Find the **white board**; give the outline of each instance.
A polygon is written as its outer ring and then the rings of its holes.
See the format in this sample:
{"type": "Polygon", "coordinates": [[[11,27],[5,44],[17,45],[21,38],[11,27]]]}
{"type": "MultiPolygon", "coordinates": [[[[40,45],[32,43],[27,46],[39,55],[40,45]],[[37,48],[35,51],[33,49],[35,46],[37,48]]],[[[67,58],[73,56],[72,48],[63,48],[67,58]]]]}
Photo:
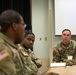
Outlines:
{"type": "Polygon", "coordinates": [[[55,0],[55,35],[61,35],[63,29],[70,29],[72,33],[72,35],[76,35],[76,0],[55,0]]]}

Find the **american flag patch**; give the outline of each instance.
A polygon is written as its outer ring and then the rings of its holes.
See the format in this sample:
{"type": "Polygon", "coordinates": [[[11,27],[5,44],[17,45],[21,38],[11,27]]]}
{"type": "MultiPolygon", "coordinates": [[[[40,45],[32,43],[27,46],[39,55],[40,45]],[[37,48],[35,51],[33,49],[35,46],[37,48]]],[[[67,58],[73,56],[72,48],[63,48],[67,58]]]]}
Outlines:
{"type": "Polygon", "coordinates": [[[7,51],[4,50],[0,52],[0,61],[1,61],[10,55],[9,54],[7,51]]]}

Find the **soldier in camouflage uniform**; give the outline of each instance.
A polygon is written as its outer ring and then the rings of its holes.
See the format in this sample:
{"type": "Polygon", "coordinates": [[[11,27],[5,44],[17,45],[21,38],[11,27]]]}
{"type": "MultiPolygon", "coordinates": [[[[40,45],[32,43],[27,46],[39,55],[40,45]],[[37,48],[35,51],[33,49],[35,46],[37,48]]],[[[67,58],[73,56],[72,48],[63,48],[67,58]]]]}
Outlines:
{"type": "Polygon", "coordinates": [[[25,71],[23,66],[24,64],[22,60],[23,60],[20,56],[20,54],[16,45],[14,44],[17,43],[18,43],[22,41],[24,37],[24,22],[22,16],[20,14],[13,10],[7,10],[3,12],[0,16],[0,24],[1,28],[0,37],[0,75],[25,75],[25,71]]]}
{"type": "Polygon", "coordinates": [[[71,39],[71,31],[68,29],[64,29],[62,32],[62,37],[61,35],[62,40],[63,41],[61,41],[54,47],[53,54],[53,61],[56,62],[66,62],[66,65],[76,65],[76,42],[72,40],[71,39]],[[74,58],[70,60],[69,61],[68,56],[72,56],[74,58]]]}
{"type": "Polygon", "coordinates": [[[22,53],[21,56],[21,57],[25,57],[24,60],[25,61],[24,64],[25,62],[26,75],[40,75],[41,74],[39,70],[40,67],[42,66],[41,61],[42,60],[38,60],[40,59],[36,57],[36,56],[31,49],[34,43],[35,37],[35,35],[33,33],[29,32],[25,34],[25,39],[23,40],[21,45],[19,44],[18,43],[18,47],[21,53],[22,53]]]}
{"type": "Polygon", "coordinates": [[[29,32],[25,34],[25,38],[22,42],[22,44],[19,44],[17,45],[21,54],[21,57],[25,59],[23,60],[25,65],[24,64],[25,69],[25,73],[26,71],[25,75],[60,75],[58,74],[53,72],[47,73],[48,72],[42,73],[40,72],[39,69],[42,65],[41,60],[38,59],[40,58],[37,58],[35,54],[34,54],[32,50],[31,52],[31,49],[34,43],[35,37],[35,35],[33,33],[29,32]]]}

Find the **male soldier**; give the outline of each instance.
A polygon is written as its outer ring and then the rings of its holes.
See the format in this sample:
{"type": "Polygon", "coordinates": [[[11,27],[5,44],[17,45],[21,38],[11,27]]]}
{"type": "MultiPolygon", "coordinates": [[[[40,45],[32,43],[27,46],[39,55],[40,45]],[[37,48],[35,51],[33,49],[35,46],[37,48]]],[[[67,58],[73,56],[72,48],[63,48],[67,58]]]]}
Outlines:
{"type": "MultiPolygon", "coordinates": [[[[39,57],[38,59],[35,54],[34,54],[32,50],[31,52],[31,49],[34,43],[35,39],[35,35],[31,32],[27,32],[25,35],[25,37],[21,44],[22,45],[18,44],[18,47],[21,53],[22,53],[21,57],[23,57],[25,62],[23,63],[25,63],[26,75],[41,75],[42,73],[39,71],[39,69],[42,65],[40,59],[39,61],[39,57]],[[24,57],[25,55],[25,59],[24,57]]],[[[55,73],[47,73],[46,75],[51,75],[55,75],[55,73]]],[[[42,75],[44,75],[46,74],[44,74],[42,75]]]]}
{"type": "Polygon", "coordinates": [[[66,62],[66,65],[76,65],[76,42],[72,40],[71,39],[71,31],[68,29],[64,29],[62,32],[61,38],[63,39],[54,47],[53,54],[53,61],[56,62],[66,62]],[[69,57],[70,57],[70,58],[69,59],[69,57]]]}
{"type": "MultiPolygon", "coordinates": [[[[25,65],[26,71],[26,75],[40,75],[40,73],[38,69],[39,68],[42,66],[41,61],[40,62],[39,58],[36,57],[36,56],[31,49],[34,43],[35,39],[35,35],[33,33],[29,32],[28,31],[25,35],[25,37],[21,44],[22,44],[22,47],[19,43],[18,46],[18,48],[22,51],[22,50],[26,51],[21,55],[23,55],[24,53],[25,57],[24,61],[26,62],[25,65]]],[[[21,52],[21,53],[22,53],[23,52],[21,52]]]]}
{"type": "Polygon", "coordinates": [[[25,39],[21,42],[23,43],[21,43],[28,53],[34,63],[37,67],[38,68],[40,68],[42,65],[41,60],[37,57],[36,56],[32,50],[31,49],[33,46],[35,40],[35,36],[34,33],[30,32],[27,32],[25,36],[25,39]]]}
{"type": "Polygon", "coordinates": [[[23,40],[24,36],[24,21],[21,15],[17,12],[13,10],[7,10],[3,12],[0,16],[0,24],[1,28],[0,33],[0,75],[25,75],[25,72],[23,66],[24,62],[23,64],[22,59],[20,56],[20,52],[19,54],[18,49],[15,44],[15,43],[19,43],[23,40]]]}

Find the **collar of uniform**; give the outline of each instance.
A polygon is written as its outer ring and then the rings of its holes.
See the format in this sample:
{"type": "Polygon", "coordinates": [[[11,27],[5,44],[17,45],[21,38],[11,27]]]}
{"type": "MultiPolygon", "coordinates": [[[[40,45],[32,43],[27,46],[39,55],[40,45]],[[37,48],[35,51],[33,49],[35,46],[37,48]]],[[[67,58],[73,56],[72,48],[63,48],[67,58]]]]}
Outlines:
{"type": "Polygon", "coordinates": [[[17,48],[15,44],[13,43],[11,39],[2,33],[0,31],[0,38],[5,39],[3,40],[12,46],[16,48],[17,48]]]}
{"type": "Polygon", "coordinates": [[[65,49],[71,48],[73,45],[71,39],[70,42],[66,45],[62,43],[64,42],[61,42],[61,46],[65,49]]]}

